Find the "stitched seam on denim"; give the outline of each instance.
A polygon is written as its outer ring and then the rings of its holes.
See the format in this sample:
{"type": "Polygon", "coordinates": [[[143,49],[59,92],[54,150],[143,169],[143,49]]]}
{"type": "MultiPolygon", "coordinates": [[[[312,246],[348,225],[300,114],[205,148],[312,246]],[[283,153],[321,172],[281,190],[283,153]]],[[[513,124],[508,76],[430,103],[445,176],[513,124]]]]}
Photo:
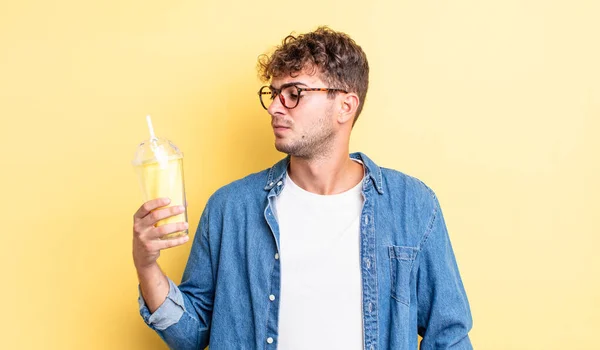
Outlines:
{"type": "MultiPolygon", "coordinates": [[[[383,189],[382,180],[382,168],[376,165],[372,161],[373,166],[377,167],[377,174],[373,175],[373,173],[362,156],[362,153],[358,152],[355,154],[351,154],[349,158],[359,159],[363,163],[365,170],[365,179],[370,178],[373,180],[374,186],[376,190],[380,195],[384,193],[383,189]]],[[[367,181],[365,181],[365,185],[363,185],[363,188],[366,188],[367,181]]]]}
{"type": "MultiPolygon", "coordinates": [[[[210,271],[213,283],[213,291],[216,285],[216,276],[213,270],[212,261],[211,246],[209,238],[208,226],[209,228],[208,209],[202,214],[200,222],[204,225],[200,225],[201,235],[200,233],[201,240],[204,239],[208,251],[210,264],[210,271]]],[[[183,294],[180,289],[181,296],[183,300],[183,305],[184,315],[186,315],[196,323],[200,325],[202,323],[200,318],[196,318],[186,309],[185,304],[185,298],[183,294]]],[[[207,330],[210,329],[212,316],[211,315],[208,319],[206,326],[207,330]]],[[[212,314],[214,310],[214,294],[213,297],[210,313],[212,314]]],[[[200,332],[198,332],[196,344],[199,344],[200,338],[200,332]]],[[[193,307],[196,316],[198,316],[198,311],[193,307]]],[[[208,203],[207,201],[206,207],[209,207],[210,203],[210,198],[208,203]]]]}
{"type": "MultiPolygon", "coordinates": [[[[396,273],[397,267],[397,263],[395,258],[391,258],[390,261],[391,284],[392,285],[391,296],[397,301],[405,305],[409,305],[396,296],[397,292],[398,294],[398,289],[396,285],[397,283],[396,273]]],[[[393,251],[394,250],[392,245],[391,247],[390,245],[391,251],[393,251]]]]}
{"type": "Polygon", "coordinates": [[[268,176],[267,182],[264,188],[263,189],[267,191],[270,190],[274,187],[275,187],[275,183],[280,181],[283,180],[288,168],[290,160],[290,156],[287,156],[287,157],[279,161],[274,165],[273,165],[269,171],[268,176]],[[284,168],[281,174],[277,175],[275,172],[280,164],[283,164],[284,168]],[[273,176],[277,176],[276,178],[273,176]]]}
{"type": "MultiPolygon", "coordinates": [[[[274,301],[272,302],[270,301],[267,305],[267,310],[266,325],[265,330],[266,328],[266,332],[265,336],[267,337],[269,336],[268,332],[269,328],[269,318],[270,314],[271,306],[274,301]]],[[[273,274],[275,267],[276,263],[273,263],[273,266],[270,273],[269,278],[270,276],[268,283],[268,290],[270,296],[272,292],[272,286],[273,274]]],[[[278,301],[280,296],[280,294],[277,298],[278,301]]],[[[278,321],[277,319],[276,323],[277,325],[278,321]]]]}
{"type": "MultiPolygon", "coordinates": [[[[269,328],[269,319],[271,308],[273,302],[268,302],[267,307],[265,330],[266,330],[265,337],[269,336],[268,332],[269,328]]],[[[268,292],[270,296],[272,293],[272,284],[274,269],[275,271],[276,261],[272,266],[269,276],[268,287],[268,292]]],[[[268,194],[267,198],[268,202],[267,207],[265,210],[265,214],[268,209],[271,213],[271,217],[273,217],[272,209],[270,210],[270,205],[269,198],[273,196],[268,194]]],[[[272,235],[274,235],[274,233],[268,219],[265,217],[267,224],[272,235]]],[[[277,243],[275,241],[276,249],[278,251],[277,243]]],[[[274,322],[278,327],[278,320],[274,322]]],[[[280,296],[280,292],[277,298],[277,303],[280,296]]],[[[263,348],[266,348],[266,345],[263,345],[263,348]]]]}
{"type": "Polygon", "coordinates": [[[286,177],[287,173],[287,166],[286,164],[286,168],[278,179],[276,179],[277,182],[281,181],[282,183],[282,185],[281,186],[277,186],[275,190],[275,197],[278,197],[283,190],[285,186],[286,177]]]}
{"type": "Polygon", "coordinates": [[[430,193],[434,204],[433,212],[432,212],[430,221],[421,241],[418,246],[419,251],[423,249],[424,248],[422,248],[428,239],[432,231],[436,220],[438,216],[439,204],[435,195],[433,191],[423,183],[421,182],[422,184],[426,186],[430,193]]]}
{"type": "Polygon", "coordinates": [[[379,195],[384,194],[383,187],[382,182],[383,184],[382,177],[382,171],[380,167],[377,167],[377,172],[376,174],[371,171],[372,170],[367,168],[366,162],[362,161],[365,163],[365,166],[368,170],[369,175],[373,180],[375,189],[376,189],[379,195]]]}
{"type": "MultiPolygon", "coordinates": [[[[364,171],[363,177],[364,179],[368,179],[369,178],[371,173],[369,168],[363,158],[362,158],[360,153],[356,153],[358,154],[351,154],[350,157],[351,158],[359,160],[363,163],[364,171]]],[[[367,182],[369,181],[364,181],[363,184],[363,198],[364,196],[364,191],[367,187],[368,186],[367,182]]]]}
{"type": "MultiPolygon", "coordinates": [[[[363,346],[364,350],[366,348],[367,338],[365,335],[366,333],[366,325],[367,319],[365,309],[365,291],[364,274],[362,270],[362,262],[360,263],[361,283],[361,316],[362,320],[363,346]]],[[[366,185],[367,181],[363,181],[363,187],[361,193],[363,200],[363,207],[361,208],[361,212],[359,228],[359,260],[362,260],[363,243],[364,239],[363,228],[364,227],[363,216],[367,202],[367,196],[365,195],[366,185]]],[[[365,170],[366,173],[369,170],[365,170]]]]}
{"type": "MultiPolygon", "coordinates": [[[[378,293],[379,289],[378,289],[377,266],[377,242],[376,238],[377,238],[375,227],[375,223],[377,222],[375,217],[376,213],[375,207],[375,203],[373,203],[373,209],[372,220],[371,224],[373,228],[374,252],[374,263],[373,261],[375,280],[375,292],[378,293]]],[[[375,317],[376,329],[377,331],[375,339],[376,339],[375,344],[378,347],[377,341],[379,336],[379,324],[378,320],[379,300],[379,295],[377,295],[375,300],[377,304],[375,317]]]]}
{"type": "MultiPolygon", "coordinates": [[[[398,297],[395,295],[399,292],[397,290],[396,293],[392,293],[392,298],[393,298],[397,301],[407,306],[410,306],[410,290],[409,292],[409,296],[407,301],[404,301],[402,300],[398,297]]],[[[412,268],[414,260],[411,263],[409,271],[412,271],[412,268]]],[[[393,272],[392,273],[394,276],[393,272]]],[[[409,274],[410,276],[410,273],[409,274]]]]}
{"type": "Polygon", "coordinates": [[[384,193],[383,189],[382,172],[381,168],[379,168],[377,169],[378,175],[378,189],[382,195],[384,193]]]}
{"type": "MultiPolygon", "coordinates": [[[[205,224],[201,226],[201,239],[205,239],[207,249],[210,257],[211,263],[211,269],[210,267],[211,274],[213,281],[213,285],[216,285],[216,278],[212,268],[212,258],[210,241],[208,236],[209,236],[208,228],[209,226],[208,211],[201,216],[203,216],[201,222],[205,224]]],[[[207,203],[207,208],[209,204],[210,203],[207,203]]]]}
{"type": "MultiPolygon", "coordinates": [[[[413,266],[416,259],[416,253],[412,255],[415,255],[410,259],[404,259],[397,257],[394,247],[398,247],[409,248],[412,250],[416,251],[416,248],[412,247],[402,246],[389,246],[390,252],[390,260],[391,279],[392,287],[392,291],[391,295],[394,299],[403,304],[410,307],[410,290],[409,295],[406,301],[401,300],[397,295],[399,292],[396,286],[396,274],[394,270],[394,266],[396,266],[396,270],[398,270],[398,266],[396,264],[402,261],[410,261],[410,265],[408,270],[409,272],[409,281],[413,266]],[[398,262],[394,261],[398,259],[398,262]]],[[[409,284],[410,287],[410,281],[409,284]]]]}
{"type": "Polygon", "coordinates": [[[395,259],[402,260],[415,260],[417,255],[419,251],[418,247],[406,246],[398,246],[393,245],[389,246],[391,248],[390,252],[391,256],[390,257],[395,259]],[[396,248],[404,248],[404,250],[410,250],[411,252],[410,256],[408,257],[403,256],[405,255],[400,254],[396,254],[396,248]]]}
{"type": "Polygon", "coordinates": [[[277,166],[275,165],[273,165],[270,169],[268,175],[266,184],[265,189],[266,190],[270,189],[269,188],[269,185],[272,181],[272,179],[275,167],[277,166]]]}

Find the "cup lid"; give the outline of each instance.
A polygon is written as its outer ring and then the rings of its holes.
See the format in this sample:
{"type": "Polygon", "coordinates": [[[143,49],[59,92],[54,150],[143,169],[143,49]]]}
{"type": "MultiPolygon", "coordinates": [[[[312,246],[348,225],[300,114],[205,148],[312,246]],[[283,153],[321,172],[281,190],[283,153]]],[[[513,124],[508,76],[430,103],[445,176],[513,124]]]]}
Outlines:
{"type": "Polygon", "coordinates": [[[179,148],[170,140],[162,138],[153,138],[155,139],[150,139],[143,142],[138,146],[132,163],[135,166],[144,164],[157,162],[161,164],[166,164],[171,159],[183,158],[183,154],[179,148]]]}

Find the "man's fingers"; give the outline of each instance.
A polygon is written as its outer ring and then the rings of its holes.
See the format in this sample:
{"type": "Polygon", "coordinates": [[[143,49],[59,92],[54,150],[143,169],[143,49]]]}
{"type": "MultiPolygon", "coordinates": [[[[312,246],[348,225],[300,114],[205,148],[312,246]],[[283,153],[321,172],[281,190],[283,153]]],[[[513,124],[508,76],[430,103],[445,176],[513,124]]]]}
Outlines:
{"type": "Polygon", "coordinates": [[[143,226],[150,226],[155,224],[159,221],[175,215],[181,214],[185,212],[185,207],[178,205],[180,206],[175,206],[158,209],[154,210],[146,215],[143,219],[143,226]]]}
{"type": "Polygon", "coordinates": [[[188,222],[178,222],[176,223],[172,223],[161,225],[151,230],[148,234],[148,239],[155,239],[163,237],[165,235],[177,232],[185,231],[188,227],[188,222]]]}
{"type": "Polygon", "coordinates": [[[154,241],[155,247],[160,250],[166,249],[181,245],[185,243],[189,240],[189,235],[185,235],[176,238],[154,241]]]}
{"type": "Polygon", "coordinates": [[[151,212],[156,209],[167,205],[171,202],[169,198],[158,198],[146,202],[140,207],[134,215],[134,219],[141,219],[145,217],[151,212]]]}

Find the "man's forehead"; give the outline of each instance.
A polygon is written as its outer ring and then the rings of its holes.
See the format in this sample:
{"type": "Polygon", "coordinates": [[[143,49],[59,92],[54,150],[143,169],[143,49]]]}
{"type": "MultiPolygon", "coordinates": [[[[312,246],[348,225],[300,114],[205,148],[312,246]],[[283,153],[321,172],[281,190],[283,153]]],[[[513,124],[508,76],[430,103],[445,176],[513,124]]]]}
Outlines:
{"type": "Polygon", "coordinates": [[[318,74],[308,74],[304,72],[299,73],[291,74],[286,74],[281,76],[275,77],[271,80],[271,86],[277,88],[283,85],[291,83],[299,83],[308,86],[322,85],[322,81],[318,74]]]}

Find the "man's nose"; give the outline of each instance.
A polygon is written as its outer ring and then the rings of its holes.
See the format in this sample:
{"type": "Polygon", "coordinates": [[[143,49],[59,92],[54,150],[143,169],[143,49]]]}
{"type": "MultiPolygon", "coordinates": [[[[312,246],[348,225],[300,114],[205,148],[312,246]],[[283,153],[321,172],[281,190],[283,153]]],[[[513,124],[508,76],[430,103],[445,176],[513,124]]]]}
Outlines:
{"type": "Polygon", "coordinates": [[[286,108],[283,104],[279,95],[275,96],[268,108],[268,112],[271,116],[283,114],[284,113],[286,108]]]}

